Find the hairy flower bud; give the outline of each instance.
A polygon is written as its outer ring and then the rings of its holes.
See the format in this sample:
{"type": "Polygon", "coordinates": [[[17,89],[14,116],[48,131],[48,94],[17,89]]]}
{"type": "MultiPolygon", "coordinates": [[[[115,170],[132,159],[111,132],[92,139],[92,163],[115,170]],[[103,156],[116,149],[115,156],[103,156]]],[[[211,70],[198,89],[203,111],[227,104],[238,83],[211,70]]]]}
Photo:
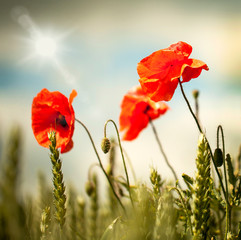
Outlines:
{"type": "Polygon", "coordinates": [[[216,164],[217,167],[221,167],[223,164],[223,154],[221,149],[220,148],[216,148],[214,154],[214,160],[216,164]]]}
{"type": "Polygon", "coordinates": [[[111,145],[110,140],[108,138],[104,137],[102,140],[101,144],[101,148],[102,150],[105,154],[109,152],[111,145]]]}
{"type": "Polygon", "coordinates": [[[85,185],[85,190],[88,196],[91,196],[95,189],[95,186],[93,182],[91,181],[87,181],[85,185]]]}
{"type": "Polygon", "coordinates": [[[195,89],[195,90],[192,91],[192,96],[193,94],[194,99],[197,99],[199,95],[199,91],[195,89]]]}

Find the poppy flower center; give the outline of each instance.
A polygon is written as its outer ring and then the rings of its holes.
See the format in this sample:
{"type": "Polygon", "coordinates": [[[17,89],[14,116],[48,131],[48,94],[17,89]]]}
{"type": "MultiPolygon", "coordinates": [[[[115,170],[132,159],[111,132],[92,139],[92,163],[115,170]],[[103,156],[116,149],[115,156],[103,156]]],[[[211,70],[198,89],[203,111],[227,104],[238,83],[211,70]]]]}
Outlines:
{"type": "Polygon", "coordinates": [[[148,105],[147,105],[143,112],[145,113],[143,114],[148,114],[148,111],[152,108],[148,105]]]}
{"type": "Polygon", "coordinates": [[[69,126],[68,125],[66,121],[65,116],[61,114],[60,113],[56,119],[56,123],[61,125],[63,127],[69,126]]]}

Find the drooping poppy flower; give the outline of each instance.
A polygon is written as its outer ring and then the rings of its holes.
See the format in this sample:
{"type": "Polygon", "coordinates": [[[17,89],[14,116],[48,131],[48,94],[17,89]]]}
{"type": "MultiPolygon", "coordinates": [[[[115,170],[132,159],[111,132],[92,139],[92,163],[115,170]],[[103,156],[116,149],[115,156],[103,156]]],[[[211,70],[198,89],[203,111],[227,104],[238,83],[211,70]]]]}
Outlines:
{"type": "Polygon", "coordinates": [[[202,70],[208,70],[208,66],[203,62],[199,60],[189,58],[192,51],[192,47],[188,44],[180,41],[178,43],[170,45],[168,48],[157,51],[146,57],[139,62],[137,67],[137,71],[140,77],[139,81],[143,89],[152,100],[157,101],[169,101],[172,97],[178,84],[178,79],[182,77],[182,82],[187,82],[194,78],[196,78],[200,75],[202,70]]]}
{"type": "Polygon", "coordinates": [[[145,93],[140,86],[136,86],[129,91],[124,97],[121,104],[121,112],[119,117],[120,131],[123,132],[122,140],[133,140],[138,136],[142,129],[146,128],[150,120],[153,120],[157,118],[161,115],[165,113],[169,108],[164,102],[155,102],[150,99],[145,93]]]}
{"type": "Polygon", "coordinates": [[[50,143],[48,138],[48,134],[52,131],[56,131],[56,147],[61,149],[61,153],[64,153],[72,149],[73,145],[72,137],[73,135],[75,119],[75,115],[74,110],[72,106],[73,99],[76,97],[77,93],[74,89],[71,93],[69,99],[61,93],[57,91],[51,92],[46,89],[42,89],[33,100],[32,107],[32,127],[34,135],[38,143],[42,146],[48,148],[50,143]]]}

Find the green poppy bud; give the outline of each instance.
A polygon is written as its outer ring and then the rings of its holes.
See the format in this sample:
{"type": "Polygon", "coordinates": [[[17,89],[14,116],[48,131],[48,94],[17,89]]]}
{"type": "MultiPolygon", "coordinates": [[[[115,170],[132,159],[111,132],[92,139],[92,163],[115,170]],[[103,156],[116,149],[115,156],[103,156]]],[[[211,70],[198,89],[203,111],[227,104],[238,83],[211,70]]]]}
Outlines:
{"type": "Polygon", "coordinates": [[[110,140],[108,138],[104,137],[102,140],[101,144],[101,148],[102,150],[105,154],[109,152],[111,145],[110,140]]]}
{"type": "Polygon", "coordinates": [[[216,148],[214,154],[214,160],[216,164],[217,167],[221,167],[223,163],[223,154],[221,149],[220,148],[216,148]]]}
{"type": "Polygon", "coordinates": [[[118,192],[121,197],[125,196],[124,195],[124,193],[122,189],[122,188],[119,187],[118,192]]]}
{"type": "Polygon", "coordinates": [[[87,181],[85,185],[85,190],[88,196],[91,196],[92,194],[95,190],[95,186],[93,182],[91,181],[87,181]]]}
{"type": "Polygon", "coordinates": [[[199,91],[198,90],[194,90],[193,89],[192,94],[195,100],[196,99],[197,99],[199,95],[199,91]]]}

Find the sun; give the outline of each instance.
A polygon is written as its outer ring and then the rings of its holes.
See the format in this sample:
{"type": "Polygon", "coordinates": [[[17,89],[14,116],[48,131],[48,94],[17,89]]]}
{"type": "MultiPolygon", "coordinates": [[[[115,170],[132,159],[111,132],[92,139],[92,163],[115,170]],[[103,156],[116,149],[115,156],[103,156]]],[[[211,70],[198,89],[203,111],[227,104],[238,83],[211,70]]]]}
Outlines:
{"type": "Polygon", "coordinates": [[[57,43],[54,38],[47,36],[39,36],[39,37],[35,39],[34,45],[37,56],[38,55],[42,57],[48,58],[52,58],[55,57],[57,50],[57,43]]]}
{"type": "Polygon", "coordinates": [[[67,31],[60,33],[56,33],[50,29],[43,30],[35,23],[33,19],[25,8],[21,7],[17,7],[13,9],[11,14],[13,18],[23,29],[27,31],[29,37],[19,37],[24,43],[27,46],[25,47],[29,53],[24,57],[19,60],[19,63],[22,64],[33,61],[35,65],[36,60],[39,63],[38,66],[42,67],[43,64],[47,63],[48,67],[51,64],[54,68],[67,82],[72,84],[75,83],[75,78],[68,70],[66,66],[62,62],[60,58],[62,55],[68,48],[64,47],[63,42],[69,35],[73,33],[74,29],[70,29],[67,31]]]}

